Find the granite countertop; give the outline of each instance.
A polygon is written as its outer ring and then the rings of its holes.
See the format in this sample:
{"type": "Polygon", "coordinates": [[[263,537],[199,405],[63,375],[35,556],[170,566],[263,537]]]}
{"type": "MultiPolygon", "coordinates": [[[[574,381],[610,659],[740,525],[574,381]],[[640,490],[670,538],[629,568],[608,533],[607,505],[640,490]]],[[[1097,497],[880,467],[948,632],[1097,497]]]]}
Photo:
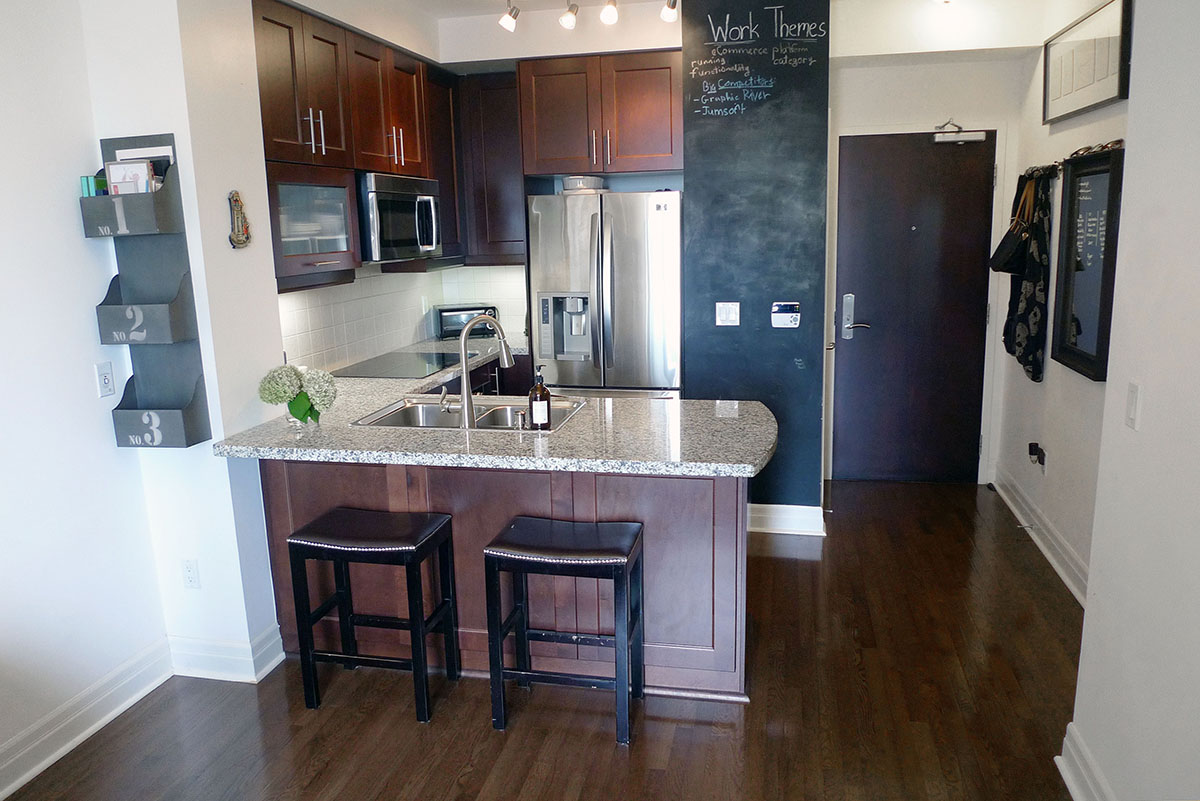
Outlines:
{"type": "MultiPolygon", "coordinates": [[[[753,401],[656,400],[625,398],[592,398],[561,427],[551,432],[351,426],[351,423],[402,398],[430,390],[460,374],[456,366],[422,379],[337,378],[338,400],[322,417],[320,426],[309,424],[299,436],[283,416],[214,444],[215,456],[302,461],[476,467],[513,470],[544,470],[675,476],[754,476],[767,464],[775,450],[777,431],[776,419],[763,404],[753,401]]],[[[471,369],[497,358],[494,340],[479,340],[480,355],[469,359],[471,369]]],[[[436,347],[450,344],[433,341],[409,347],[436,347]]],[[[510,398],[511,402],[526,403],[526,398],[510,398]]]]}

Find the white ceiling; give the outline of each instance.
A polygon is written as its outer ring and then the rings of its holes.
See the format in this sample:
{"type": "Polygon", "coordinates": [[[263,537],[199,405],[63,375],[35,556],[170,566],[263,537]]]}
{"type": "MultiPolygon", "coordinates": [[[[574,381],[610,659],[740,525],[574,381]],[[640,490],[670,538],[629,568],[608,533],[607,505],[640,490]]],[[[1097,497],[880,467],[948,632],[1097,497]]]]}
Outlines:
{"type": "MultiPolygon", "coordinates": [[[[502,15],[506,8],[506,0],[401,0],[406,5],[415,5],[425,14],[435,19],[442,19],[490,14],[502,15]]],[[[522,12],[526,11],[565,8],[570,0],[514,0],[522,12]]],[[[601,3],[590,3],[573,0],[582,6],[601,3]]]]}

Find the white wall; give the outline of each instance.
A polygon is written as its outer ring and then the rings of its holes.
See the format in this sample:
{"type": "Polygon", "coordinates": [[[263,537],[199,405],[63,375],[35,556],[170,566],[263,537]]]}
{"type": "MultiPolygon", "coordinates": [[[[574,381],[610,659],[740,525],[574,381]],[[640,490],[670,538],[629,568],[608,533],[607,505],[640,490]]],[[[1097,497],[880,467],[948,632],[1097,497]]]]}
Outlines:
{"type": "Polygon", "coordinates": [[[1195,799],[1200,793],[1200,595],[1200,539],[1197,535],[1196,481],[1200,473],[1200,396],[1196,389],[1196,354],[1200,352],[1200,329],[1194,312],[1200,303],[1200,281],[1194,246],[1196,220],[1200,214],[1200,186],[1193,179],[1194,140],[1188,132],[1200,129],[1200,92],[1194,78],[1200,68],[1200,56],[1190,42],[1200,24],[1200,5],[1141,0],[1137,5],[1114,313],[1105,403],[1088,593],[1074,720],[1067,737],[1063,767],[1077,799],[1195,799]],[[1126,428],[1124,420],[1128,382],[1142,386],[1141,430],[1126,428]]]}
{"type": "Polygon", "coordinates": [[[8,184],[19,189],[0,194],[0,219],[6,220],[5,291],[0,294],[0,323],[5,383],[0,402],[3,419],[0,506],[5,511],[3,577],[0,581],[0,703],[0,797],[83,735],[171,675],[137,451],[116,448],[110,411],[120,396],[98,399],[92,369],[94,362],[113,361],[118,389],[129,375],[127,348],[99,345],[94,310],[115,270],[111,241],[84,238],[78,202],[78,178],[101,167],[92,120],[84,51],[85,30],[77,0],[47,0],[33,13],[9,15],[0,61],[0,106],[5,109],[4,149],[9,155],[8,184]],[[10,76],[30,76],[33,63],[36,80],[13,80],[10,76]]]}
{"type": "MultiPolygon", "coordinates": [[[[929,131],[952,117],[964,127],[996,130],[997,163],[1001,179],[996,187],[993,220],[993,231],[1000,232],[1007,221],[1008,201],[1016,185],[1018,134],[1023,92],[1033,57],[1023,50],[970,53],[917,54],[834,60],[830,77],[830,179],[828,203],[826,329],[827,342],[840,343],[836,330],[835,311],[839,290],[836,283],[838,142],[842,136],[929,131]]],[[[983,447],[981,455],[981,480],[987,481],[1000,432],[991,424],[999,404],[1001,372],[997,358],[1002,320],[993,313],[987,342],[983,406],[983,447]]],[[[831,469],[835,351],[826,351],[825,380],[825,449],[824,474],[828,477],[831,469]]],[[[1007,298],[1007,282],[992,276],[988,297],[994,309],[1003,308],[1007,298]]]]}
{"type": "MultiPolygon", "coordinates": [[[[272,310],[275,297],[249,0],[180,0],[179,5],[148,0],[81,0],[96,136],[100,138],[154,132],[174,132],[213,439],[272,417],[274,411],[255,400],[257,382],[265,370],[282,360],[281,336],[272,310]],[[228,246],[228,190],[240,189],[257,236],[250,248],[235,252],[228,246]],[[138,19],[157,33],[141,45],[137,60],[110,44],[122,36],[127,19],[138,19]],[[154,101],[129,104],[131,90],[154,101]]],[[[154,545],[163,609],[176,673],[251,680],[282,655],[269,580],[261,504],[249,501],[258,491],[256,472],[243,470],[232,483],[229,464],[212,456],[208,443],[182,451],[141,451],[144,494],[154,545]],[[180,575],[183,558],[198,559],[201,589],[184,589],[180,575]]]]}
{"type": "MultiPolygon", "coordinates": [[[[444,62],[439,53],[439,34],[437,22],[414,3],[403,0],[397,3],[379,2],[372,0],[309,0],[303,3],[295,3],[335,20],[436,62],[444,62]]],[[[497,12],[496,20],[502,12],[503,8],[497,12]]]]}
{"type": "Polygon", "coordinates": [[[552,10],[521,10],[515,32],[509,33],[496,24],[505,7],[498,1],[496,14],[443,19],[439,23],[440,61],[444,63],[467,62],[617,51],[681,48],[681,22],[665,23],[659,18],[662,2],[619,3],[619,22],[610,26],[599,22],[599,11],[603,4],[580,4],[576,29],[569,31],[558,25],[558,18],[567,4],[552,10]]]}
{"type": "MultiPolygon", "coordinates": [[[[1001,351],[1003,393],[1000,446],[996,461],[995,482],[1075,594],[1082,604],[1086,588],[1099,456],[1105,385],[1090,380],[1049,358],[1053,327],[1054,281],[1057,271],[1061,180],[1055,183],[1047,328],[1048,336],[1043,382],[1031,382],[1014,359],[1001,351]],[[1038,442],[1047,453],[1045,473],[1028,459],[1028,442],[1038,442]]],[[[1042,66],[1040,49],[1027,76],[1020,131],[1019,168],[1059,161],[1081,147],[1124,137],[1127,104],[1122,102],[1048,126],[1042,124],[1042,66]]],[[[1047,38],[1080,15],[1077,0],[1060,0],[1047,6],[1047,38]]],[[[1008,277],[1004,276],[1000,317],[1007,309],[1008,277]]],[[[1013,191],[1009,191],[1002,210],[1009,213],[1013,191]]]]}

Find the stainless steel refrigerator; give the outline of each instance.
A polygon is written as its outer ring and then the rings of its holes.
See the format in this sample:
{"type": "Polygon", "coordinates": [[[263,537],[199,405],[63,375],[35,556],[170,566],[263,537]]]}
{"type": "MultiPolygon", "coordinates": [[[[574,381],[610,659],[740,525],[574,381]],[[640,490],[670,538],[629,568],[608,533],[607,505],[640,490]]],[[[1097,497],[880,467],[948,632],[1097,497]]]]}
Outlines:
{"type": "Polygon", "coordinates": [[[603,390],[607,395],[628,392],[651,395],[677,394],[681,384],[680,346],[681,330],[681,238],[680,191],[542,195],[528,196],[529,230],[531,344],[534,366],[541,365],[546,383],[561,390],[603,390]]]}

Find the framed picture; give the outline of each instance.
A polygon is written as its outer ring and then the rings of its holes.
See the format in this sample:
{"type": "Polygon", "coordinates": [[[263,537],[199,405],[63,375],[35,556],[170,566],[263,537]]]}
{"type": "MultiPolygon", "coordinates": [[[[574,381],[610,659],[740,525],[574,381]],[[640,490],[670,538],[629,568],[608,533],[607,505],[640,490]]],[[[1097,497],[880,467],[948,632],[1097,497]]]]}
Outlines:
{"type": "Polygon", "coordinates": [[[105,168],[107,182],[112,194],[126,194],[150,191],[150,181],[154,174],[151,161],[147,159],[107,162],[105,168]]]}
{"type": "Polygon", "coordinates": [[[1112,149],[1068,159],[1064,163],[1062,211],[1051,358],[1093,380],[1104,381],[1106,377],[1111,325],[1123,167],[1123,149],[1112,149]]]}
{"type": "Polygon", "coordinates": [[[1129,97],[1132,0],[1108,0],[1101,5],[1047,40],[1044,45],[1043,71],[1044,75],[1043,110],[1043,124],[1048,124],[1129,97]]]}

